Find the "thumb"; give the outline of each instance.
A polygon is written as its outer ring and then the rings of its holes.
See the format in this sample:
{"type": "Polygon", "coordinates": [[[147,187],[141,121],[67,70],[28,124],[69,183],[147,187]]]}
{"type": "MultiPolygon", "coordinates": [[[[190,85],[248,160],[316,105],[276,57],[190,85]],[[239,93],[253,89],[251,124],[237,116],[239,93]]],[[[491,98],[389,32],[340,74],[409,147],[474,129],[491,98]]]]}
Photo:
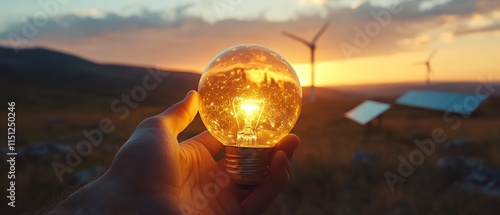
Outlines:
{"type": "Polygon", "coordinates": [[[191,90],[187,94],[185,99],[175,104],[163,112],[158,115],[157,117],[161,118],[163,122],[166,129],[170,131],[176,136],[186,128],[192,121],[196,115],[198,111],[199,107],[199,95],[197,91],[191,90]]]}

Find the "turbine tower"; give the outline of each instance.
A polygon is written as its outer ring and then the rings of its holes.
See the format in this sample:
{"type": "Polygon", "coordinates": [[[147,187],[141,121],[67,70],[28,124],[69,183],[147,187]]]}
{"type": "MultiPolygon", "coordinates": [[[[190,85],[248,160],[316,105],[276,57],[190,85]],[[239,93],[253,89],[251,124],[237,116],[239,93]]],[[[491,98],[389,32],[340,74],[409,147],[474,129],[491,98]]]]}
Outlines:
{"type": "Polygon", "coordinates": [[[315,103],[315,87],[314,83],[315,79],[315,55],[316,43],[319,38],[323,34],[330,24],[330,21],[327,21],[319,31],[310,42],[304,39],[292,34],[287,32],[283,32],[283,36],[284,35],[290,38],[298,41],[304,44],[310,48],[311,62],[311,86],[310,99],[311,103],[315,103]]]}
{"type": "Polygon", "coordinates": [[[415,64],[418,65],[425,65],[427,69],[426,74],[426,89],[429,90],[430,84],[430,76],[433,72],[431,66],[431,61],[433,58],[436,52],[436,50],[433,50],[430,54],[425,62],[420,62],[415,64]]]}

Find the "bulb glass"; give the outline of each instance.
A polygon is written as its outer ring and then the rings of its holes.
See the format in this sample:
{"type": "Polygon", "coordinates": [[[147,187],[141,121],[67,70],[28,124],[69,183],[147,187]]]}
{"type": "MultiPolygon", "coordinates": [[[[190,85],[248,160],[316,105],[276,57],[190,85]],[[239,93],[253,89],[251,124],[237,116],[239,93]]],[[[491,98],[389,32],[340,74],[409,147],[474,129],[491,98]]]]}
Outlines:
{"type": "Polygon", "coordinates": [[[292,66],[282,57],[274,51],[262,46],[254,45],[240,45],[228,49],[222,52],[212,60],[204,71],[200,80],[198,88],[201,98],[200,115],[208,131],[223,144],[227,146],[258,148],[273,148],[279,140],[291,131],[300,114],[302,102],[302,91],[299,80],[292,66]]]}

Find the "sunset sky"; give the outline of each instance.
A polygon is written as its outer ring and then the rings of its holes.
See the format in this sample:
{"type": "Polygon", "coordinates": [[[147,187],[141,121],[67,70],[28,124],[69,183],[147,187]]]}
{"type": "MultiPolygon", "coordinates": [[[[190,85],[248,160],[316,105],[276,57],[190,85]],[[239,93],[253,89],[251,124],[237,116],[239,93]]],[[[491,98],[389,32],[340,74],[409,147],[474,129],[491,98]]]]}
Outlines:
{"type": "Polygon", "coordinates": [[[500,82],[500,1],[496,0],[287,0],[268,1],[264,0],[153,0],[149,1],[133,0],[84,1],[64,0],[50,6],[42,2],[58,2],[54,0],[30,1],[3,1],[0,10],[0,45],[22,47],[45,47],[74,54],[101,63],[114,63],[136,65],[155,65],[167,69],[202,72],[207,63],[221,51],[229,47],[243,43],[263,45],[275,50],[288,60],[295,68],[304,86],[310,84],[309,49],[303,44],[283,36],[281,32],[286,31],[310,40],[327,20],[332,20],[331,25],[317,43],[317,85],[323,86],[407,82],[424,82],[425,66],[415,66],[415,62],[424,61],[432,50],[438,49],[433,62],[434,74],[430,77],[434,81],[478,81],[491,78],[500,82]]]}

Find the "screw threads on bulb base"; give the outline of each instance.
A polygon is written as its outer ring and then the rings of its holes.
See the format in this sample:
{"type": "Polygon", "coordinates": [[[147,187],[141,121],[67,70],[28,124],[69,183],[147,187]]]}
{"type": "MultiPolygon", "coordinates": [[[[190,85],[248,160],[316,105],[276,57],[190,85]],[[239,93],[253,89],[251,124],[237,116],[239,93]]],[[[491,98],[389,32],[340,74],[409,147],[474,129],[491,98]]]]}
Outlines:
{"type": "Polygon", "coordinates": [[[266,180],[268,176],[269,170],[270,155],[272,148],[251,148],[239,147],[227,146],[225,149],[226,171],[229,175],[232,182],[239,186],[240,188],[249,190],[254,188],[266,180]]]}

